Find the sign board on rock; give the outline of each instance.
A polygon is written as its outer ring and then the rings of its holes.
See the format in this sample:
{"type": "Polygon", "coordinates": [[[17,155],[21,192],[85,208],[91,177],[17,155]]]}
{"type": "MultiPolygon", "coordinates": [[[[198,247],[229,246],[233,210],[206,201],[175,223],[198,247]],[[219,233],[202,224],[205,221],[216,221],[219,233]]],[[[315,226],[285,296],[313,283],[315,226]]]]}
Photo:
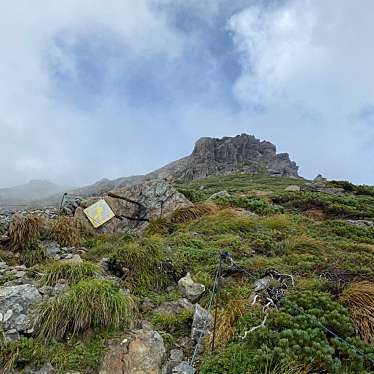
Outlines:
{"type": "Polygon", "coordinates": [[[115,215],[110,207],[104,199],[100,199],[100,200],[83,210],[85,211],[84,212],[87,217],[95,229],[101,226],[105,223],[112,219],[115,215]]]}

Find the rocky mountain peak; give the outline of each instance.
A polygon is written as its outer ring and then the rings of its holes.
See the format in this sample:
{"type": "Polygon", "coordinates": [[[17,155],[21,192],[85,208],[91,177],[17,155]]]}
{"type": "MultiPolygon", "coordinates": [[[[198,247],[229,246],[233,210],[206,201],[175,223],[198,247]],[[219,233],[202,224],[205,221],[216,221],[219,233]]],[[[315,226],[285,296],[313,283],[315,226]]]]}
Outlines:
{"type": "Polygon", "coordinates": [[[180,160],[174,162],[148,175],[148,177],[154,178],[158,177],[186,181],[205,177],[211,175],[222,175],[236,172],[247,173],[260,173],[271,175],[298,177],[298,167],[295,162],[291,161],[287,153],[276,153],[276,146],[268,141],[262,141],[258,139],[253,135],[243,134],[233,137],[214,138],[206,137],[200,138],[196,143],[193,151],[191,155],[180,160]]]}

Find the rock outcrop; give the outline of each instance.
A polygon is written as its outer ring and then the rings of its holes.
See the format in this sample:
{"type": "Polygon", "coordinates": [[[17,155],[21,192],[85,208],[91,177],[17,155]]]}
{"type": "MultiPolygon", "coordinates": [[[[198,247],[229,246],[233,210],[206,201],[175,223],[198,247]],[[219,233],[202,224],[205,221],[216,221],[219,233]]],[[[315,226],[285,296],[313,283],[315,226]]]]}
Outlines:
{"type": "MultiPolygon", "coordinates": [[[[146,182],[114,190],[103,197],[116,216],[97,230],[100,232],[112,232],[134,233],[142,231],[147,225],[150,219],[157,218],[170,213],[180,207],[185,207],[192,204],[184,195],[180,193],[169,183],[163,180],[152,180],[146,182]]],[[[83,210],[100,199],[99,197],[95,197],[82,201],[81,206],[76,209],[75,214],[75,218],[88,230],[92,230],[92,226],[84,214],[83,210]]]]}
{"type": "Polygon", "coordinates": [[[276,153],[276,146],[268,141],[261,141],[252,135],[243,134],[235,137],[224,137],[221,139],[205,137],[198,140],[191,155],[167,165],[162,168],[147,175],[148,178],[163,178],[182,181],[188,181],[206,177],[212,175],[223,175],[236,172],[247,173],[262,173],[281,176],[298,177],[298,167],[295,162],[291,161],[287,153],[276,153]]]}
{"type": "Polygon", "coordinates": [[[4,331],[7,339],[12,340],[18,339],[20,333],[28,333],[32,332],[32,323],[30,317],[30,313],[33,306],[43,298],[35,286],[28,284],[21,285],[0,287],[0,325],[4,331]]]}

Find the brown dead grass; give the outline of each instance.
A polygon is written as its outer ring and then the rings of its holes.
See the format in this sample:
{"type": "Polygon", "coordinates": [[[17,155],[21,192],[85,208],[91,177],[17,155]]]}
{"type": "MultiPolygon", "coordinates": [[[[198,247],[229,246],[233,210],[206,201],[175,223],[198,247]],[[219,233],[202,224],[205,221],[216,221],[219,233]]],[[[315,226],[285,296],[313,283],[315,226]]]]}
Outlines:
{"type": "Polygon", "coordinates": [[[304,214],[305,215],[310,218],[316,220],[324,220],[326,217],[325,213],[320,209],[316,208],[312,209],[310,209],[305,211],[304,214]]]}
{"type": "Polygon", "coordinates": [[[80,234],[80,230],[78,225],[75,219],[68,217],[63,216],[58,218],[53,222],[51,230],[51,238],[57,242],[60,245],[64,247],[72,246],[75,247],[79,246],[81,241],[80,234]]]}
{"type": "MultiPolygon", "coordinates": [[[[216,332],[215,341],[215,346],[224,346],[233,338],[235,331],[235,324],[238,319],[244,315],[248,308],[249,304],[247,299],[232,299],[222,308],[218,311],[216,332]]],[[[211,345],[212,339],[212,334],[209,337],[209,345],[211,345]]]]}
{"type": "Polygon", "coordinates": [[[15,214],[9,226],[10,246],[12,250],[18,251],[22,251],[30,249],[39,241],[40,235],[45,223],[43,218],[35,215],[30,214],[26,215],[19,214],[15,214]]]}
{"type": "Polygon", "coordinates": [[[217,213],[218,209],[216,205],[212,203],[202,203],[198,204],[195,204],[191,206],[176,209],[170,216],[170,222],[174,224],[186,223],[197,219],[203,216],[203,215],[207,215],[217,213]]]}
{"type": "Polygon", "coordinates": [[[374,283],[366,281],[351,283],[343,292],[341,298],[344,303],[349,309],[356,331],[356,333],[360,335],[362,339],[371,344],[374,344],[374,283]]]}

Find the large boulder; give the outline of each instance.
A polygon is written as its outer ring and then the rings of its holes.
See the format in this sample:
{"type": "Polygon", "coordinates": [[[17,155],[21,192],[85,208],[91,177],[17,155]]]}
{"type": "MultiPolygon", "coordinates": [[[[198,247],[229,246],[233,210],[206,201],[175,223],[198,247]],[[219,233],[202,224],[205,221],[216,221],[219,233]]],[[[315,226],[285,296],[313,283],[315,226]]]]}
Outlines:
{"type": "Polygon", "coordinates": [[[156,331],[143,329],[133,331],[120,342],[112,342],[103,360],[99,373],[102,374],[161,374],[162,365],[166,352],[163,340],[160,334],[156,331]]]}
{"type": "Polygon", "coordinates": [[[42,296],[36,287],[30,284],[23,284],[21,285],[0,287],[0,325],[9,339],[16,339],[19,337],[19,333],[28,333],[32,332],[32,322],[30,318],[32,307],[43,298],[42,296]]]}
{"type": "Polygon", "coordinates": [[[82,210],[96,202],[101,198],[105,200],[116,216],[96,230],[100,232],[107,232],[112,233],[116,232],[131,233],[141,232],[147,226],[150,219],[158,218],[171,213],[178,208],[193,205],[184,195],[180,193],[169,183],[163,180],[151,180],[142,183],[113,190],[103,197],[95,197],[84,200],[75,212],[75,218],[80,222],[82,226],[88,230],[93,230],[92,226],[82,210]]]}

